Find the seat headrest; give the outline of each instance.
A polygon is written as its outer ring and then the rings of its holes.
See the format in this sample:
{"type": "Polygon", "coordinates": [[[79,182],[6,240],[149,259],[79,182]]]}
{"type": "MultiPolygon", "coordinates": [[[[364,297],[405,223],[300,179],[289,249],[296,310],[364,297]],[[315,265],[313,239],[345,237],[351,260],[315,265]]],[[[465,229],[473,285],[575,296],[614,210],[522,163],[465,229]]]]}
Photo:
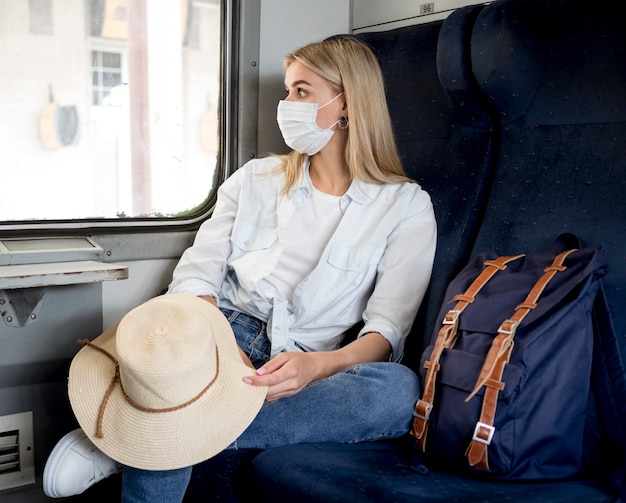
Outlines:
{"type": "Polygon", "coordinates": [[[527,121],[536,124],[561,124],[623,121],[626,117],[626,46],[625,17],[614,9],[589,9],[587,0],[499,0],[486,6],[478,16],[471,39],[473,68],[477,83],[504,125],[524,115],[527,121]]]}
{"type": "Polygon", "coordinates": [[[439,80],[451,102],[453,107],[459,114],[465,124],[477,127],[488,127],[490,123],[484,99],[473,76],[470,48],[471,34],[477,17],[484,5],[473,5],[454,10],[445,20],[439,34],[436,62],[439,80]]]}

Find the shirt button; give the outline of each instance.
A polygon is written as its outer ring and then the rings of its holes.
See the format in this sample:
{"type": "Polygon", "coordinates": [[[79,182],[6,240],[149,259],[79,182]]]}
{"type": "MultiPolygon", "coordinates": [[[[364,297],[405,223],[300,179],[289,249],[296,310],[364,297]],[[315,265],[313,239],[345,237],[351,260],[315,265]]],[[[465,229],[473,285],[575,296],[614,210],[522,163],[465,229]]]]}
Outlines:
{"type": "Polygon", "coordinates": [[[279,325],[278,325],[274,327],[274,330],[279,331],[281,330],[281,326],[279,325]]]}
{"type": "Polygon", "coordinates": [[[247,241],[244,241],[244,244],[247,246],[249,246],[250,243],[249,240],[245,240],[247,241]]]}

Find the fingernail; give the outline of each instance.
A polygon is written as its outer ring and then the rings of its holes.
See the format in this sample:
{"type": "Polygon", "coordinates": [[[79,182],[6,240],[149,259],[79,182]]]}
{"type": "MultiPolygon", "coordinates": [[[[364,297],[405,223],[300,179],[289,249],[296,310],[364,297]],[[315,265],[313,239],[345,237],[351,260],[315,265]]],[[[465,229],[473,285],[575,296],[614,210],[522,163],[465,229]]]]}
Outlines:
{"type": "Polygon", "coordinates": [[[252,380],[248,377],[245,377],[243,380],[244,382],[248,384],[252,384],[252,380]]]}

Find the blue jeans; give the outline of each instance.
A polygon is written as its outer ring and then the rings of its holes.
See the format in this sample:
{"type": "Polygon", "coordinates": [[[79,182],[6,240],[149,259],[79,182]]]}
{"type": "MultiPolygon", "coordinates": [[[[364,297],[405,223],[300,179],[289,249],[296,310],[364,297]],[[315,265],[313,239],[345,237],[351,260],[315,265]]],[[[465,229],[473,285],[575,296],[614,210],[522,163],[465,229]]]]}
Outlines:
{"type": "MultiPolygon", "coordinates": [[[[418,377],[408,368],[400,364],[381,362],[355,365],[325,379],[312,383],[294,395],[264,404],[259,413],[244,433],[230,445],[229,449],[246,448],[266,449],[283,445],[307,442],[338,442],[349,443],[399,437],[406,433],[409,429],[415,403],[420,391],[418,377]]],[[[122,502],[127,503],[169,503],[182,501],[191,476],[192,467],[165,471],[150,471],[124,467],[122,478],[122,502]]],[[[238,343],[257,368],[269,359],[270,345],[265,332],[265,324],[259,320],[237,312],[222,309],[230,323],[238,343]]]]}

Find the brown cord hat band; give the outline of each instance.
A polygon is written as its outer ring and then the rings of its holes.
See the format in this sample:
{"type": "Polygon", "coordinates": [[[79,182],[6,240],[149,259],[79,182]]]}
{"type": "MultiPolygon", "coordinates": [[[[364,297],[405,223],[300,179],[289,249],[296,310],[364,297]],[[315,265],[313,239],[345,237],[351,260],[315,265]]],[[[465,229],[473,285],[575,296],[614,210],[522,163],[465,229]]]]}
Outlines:
{"type": "Polygon", "coordinates": [[[162,413],[173,412],[184,408],[194,403],[202,397],[211,387],[216,381],[219,375],[219,351],[216,345],[216,371],[214,377],[202,391],[190,400],[180,405],[166,408],[149,408],[139,404],[130,398],[124,389],[121,379],[119,364],[116,358],[106,350],[86,339],[81,339],[76,342],[82,345],[87,346],[101,352],[114,362],[115,366],[115,373],[102,401],[98,416],[96,434],[96,438],[104,438],[103,429],[103,422],[105,411],[111,395],[116,384],[119,383],[123,395],[126,401],[133,407],[138,410],[149,413],[162,413]]]}

